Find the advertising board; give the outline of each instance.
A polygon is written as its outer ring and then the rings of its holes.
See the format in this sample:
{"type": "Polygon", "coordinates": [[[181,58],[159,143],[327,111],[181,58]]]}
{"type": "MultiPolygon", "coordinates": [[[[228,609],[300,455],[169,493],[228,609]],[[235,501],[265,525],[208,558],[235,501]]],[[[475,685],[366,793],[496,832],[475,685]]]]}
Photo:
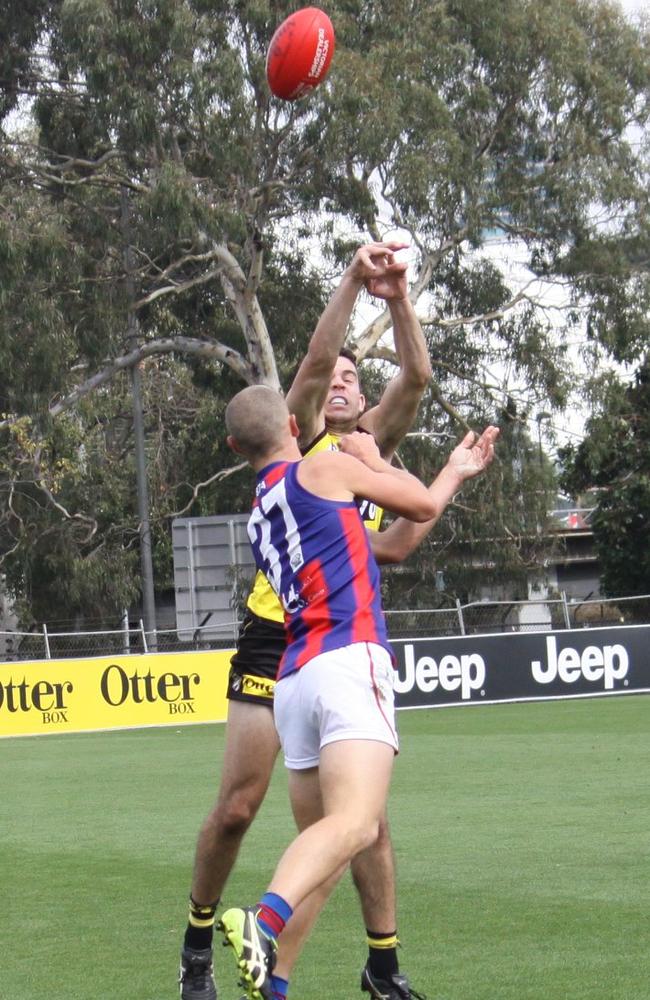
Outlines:
{"type": "Polygon", "coordinates": [[[553,632],[511,633],[454,637],[393,640],[392,645],[396,656],[398,673],[395,686],[397,707],[421,707],[605,695],[650,691],[650,625],[584,629],[553,632]]]}
{"type": "Polygon", "coordinates": [[[158,654],[0,663],[0,736],[29,735],[56,732],[70,732],[226,720],[226,684],[232,651],[218,651],[158,654]]]}
{"type": "MultiPolygon", "coordinates": [[[[650,692],[650,625],[560,631],[392,640],[397,669],[395,681],[396,707],[400,709],[613,695],[650,692]]],[[[232,650],[0,663],[0,736],[25,735],[224,721],[227,713],[226,686],[232,650]]]]}

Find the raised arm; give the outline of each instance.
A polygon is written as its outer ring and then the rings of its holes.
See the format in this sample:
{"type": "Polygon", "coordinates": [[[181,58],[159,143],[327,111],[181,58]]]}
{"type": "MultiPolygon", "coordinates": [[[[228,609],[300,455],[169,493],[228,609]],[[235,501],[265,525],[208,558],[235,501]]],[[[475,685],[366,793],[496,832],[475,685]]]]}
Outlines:
{"type": "Polygon", "coordinates": [[[489,425],[477,439],[473,432],[469,432],[462,441],[452,452],[446,464],[427,489],[436,504],[436,513],[430,521],[417,523],[402,517],[393,522],[386,530],[380,532],[368,531],[369,541],[377,562],[381,564],[393,564],[401,562],[411,554],[437,523],[451,500],[466,481],[483,473],[494,460],[494,447],[500,429],[489,425]]]}
{"type": "Polygon", "coordinates": [[[395,240],[368,244],[359,248],[322,314],[310,341],[307,353],[287,394],[287,406],[296,417],[300,431],[301,442],[312,441],[324,428],[323,409],[333,369],[346,337],[348,326],[359,292],[366,282],[388,274],[405,272],[407,264],[395,261],[394,255],[398,250],[406,248],[407,244],[395,240]]]}
{"type": "Polygon", "coordinates": [[[426,342],[414,308],[408,296],[406,273],[381,276],[366,282],[369,292],[386,300],[392,318],[395,347],[400,365],[399,373],[387,384],[379,404],[363,415],[359,424],[374,435],[383,457],[390,458],[414,421],[420,401],[432,374],[426,342]]]}

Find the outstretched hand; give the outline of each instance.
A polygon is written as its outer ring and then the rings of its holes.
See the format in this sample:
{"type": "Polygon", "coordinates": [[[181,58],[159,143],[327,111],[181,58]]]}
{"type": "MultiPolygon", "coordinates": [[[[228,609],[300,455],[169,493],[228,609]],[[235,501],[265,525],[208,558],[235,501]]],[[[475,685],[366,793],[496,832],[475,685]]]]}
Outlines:
{"type": "Polygon", "coordinates": [[[469,431],[461,442],[451,453],[447,463],[459,477],[464,480],[472,478],[482,473],[492,462],[494,458],[494,448],[495,442],[500,433],[499,428],[489,425],[477,439],[475,432],[469,431]]]}
{"type": "Polygon", "coordinates": [[[407,277],[408,262],[397,261],[394,256],[397,251],[407,248],[409,244],[398,241],[384,241],[364,245],[357,250],[348,270],[348,274],[357,281],[362,281],[371,295],[386,299],[402,299],[407,297],[408,292],[407,277]]]}

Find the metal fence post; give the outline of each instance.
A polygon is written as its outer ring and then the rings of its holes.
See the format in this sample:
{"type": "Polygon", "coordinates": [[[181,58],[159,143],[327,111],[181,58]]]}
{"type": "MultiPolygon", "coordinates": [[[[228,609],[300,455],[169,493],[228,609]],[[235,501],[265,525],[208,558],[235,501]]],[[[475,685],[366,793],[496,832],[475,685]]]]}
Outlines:
{"type": "Polygon", "coordinates": [[[466,633],[464,621],[463,616],[462,607],[460,599],[456,598],[456,605],[458,616],[460,632],[461,635],[465,635],[466,633]]]}
{"type": "Polygon", "coordinates": [[[128,609],[123,609],[122,621],[123,643],[123,654],[127,656],[130,652],[130,639],[129,622],[128,609]]]}
{"type": "Polygon", "coordinates": [[[146,653],[148,652],[148,647],[145,628],[142,618],[139,622],[142,636],[143,646],[143,652],[146,653]]]}
{"type": "Polygon", "coordinates": [[[42,624],[42,628],[44,640],[46,659],[51,659],[51,653],[50,649],[48,633],[46,624],[42,624]]]}
{"type": "Polygon", "coordinates": [[[566,592],[561,592],[563,610],[565,622],[565,627],[570,630],[571,624],[566,592]]]}

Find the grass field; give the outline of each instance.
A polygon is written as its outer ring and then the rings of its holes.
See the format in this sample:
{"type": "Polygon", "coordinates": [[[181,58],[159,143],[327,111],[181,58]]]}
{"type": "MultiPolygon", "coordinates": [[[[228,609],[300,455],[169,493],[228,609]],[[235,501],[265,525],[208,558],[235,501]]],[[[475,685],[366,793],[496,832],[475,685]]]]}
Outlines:
{"type": "MultiPolygon", "coordinates": [[[[650,1000],[650,696],[631,697],[404,712],[399,715],[402,749],[396,764],[390,812],[399,873],[401,964],[415,986],[433,1000],[650,1000]]],[[[2,840],[0,860],[1,910],[0,998],[7,1000],[160,1000],[177,997],[175,981],[196,833],[216,789],[223,744],[223,725],[0,740],[2,840]]],[[[347,878],[339,887],[307,947],[292,983],[291,1000],[346,1000],[361,996],[357,977],[365,958],[364,936],[354,891],[347,878]]],[[[283,768],[278,766],[272,791],[247,839],[224,903],[255,902],[291,832],[283,768]]],[[[221,1000],[238,999],[230,956],[216,952],[221,1000]]]]}

